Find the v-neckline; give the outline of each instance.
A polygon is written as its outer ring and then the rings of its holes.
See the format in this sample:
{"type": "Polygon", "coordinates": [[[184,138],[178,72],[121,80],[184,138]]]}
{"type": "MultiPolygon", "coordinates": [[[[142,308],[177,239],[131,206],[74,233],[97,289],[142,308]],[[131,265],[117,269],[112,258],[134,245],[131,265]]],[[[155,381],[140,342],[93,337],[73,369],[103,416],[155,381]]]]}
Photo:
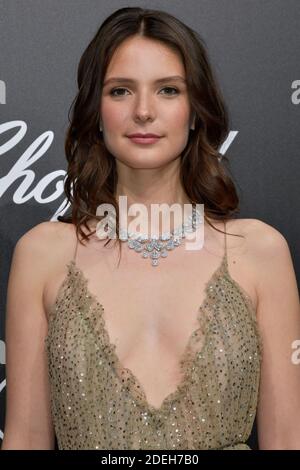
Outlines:
{"type": "MultiPolygon", "coordinates": [[[[116,352],[116,346],[111,340],[106,326],[106,322],[103,315],[106,311],[103,305],[95,294],[91,292],[88,286],[88,280],[81,268],[77,266],[75,260],[73,259],[67,263],[68,268],[76,270],[81,279],[85,296],[89,297],[96,310],[102,320],[102,332],[111,357],[112,358],[116,374],[121,386],[122,386],[121,379],[116,370],[122,371],[129,376],[131,380],[140,391],[142,397],[138,396],[134,397],[130,395],[136,401],[151,415],[163,415],[172,402],[176,402],[181,395],[181,392],[187,388],[189,384],[189,378],[191,373],[191,369],[198,355],[204,353],[208,340],[208,328],[207,330],[200,350],[192,355],[192,360],[189,359],[189,351],[193,340],[198,331],[203,326],[207,329],[209,322],[208,313],[205,307],[209,301],[211,293],[209,288],[219,279],[220,274],[228,274],[226,254],[224,254],[221,263],[215,270],[210,277],[205,283],[204,292],[204,297],[197,311],[197,316],[196,320],[197,324],[196,328],[190,334],[180,359],[178,363],[180,372],[182,376],[174,391],[167,394],[158,407],[149,403],[144,387],[131,369],[123,366],[116,352]]],[[[90,326],[91,333],[95,336],[95,331],[91,326],[89,322],[86,323],[90,326]]]]}
{"type": "MultiPolygon", "coordinates": [[[[179,363],[179,368],[183,375],[174,391],[169,393],[162,401],[159,407],[154,406],[149,403],[143,386],[135,375],[130,369],[123,366],[116,352],[116,346],[111,340],[106,325],[105,319],[103,315],[106,311],[97,296],[91,292],[88,286],[89,279],[85,275],[82,269],[76,265],[75,259],[71,259],[66,265],[68,269],[66,276],[59,288],[54,302],[49,312],[49,325],[52,317],[55,313],[56,307],[63,294],[64,288],[68,287],[71,273],[77,272],[81,280],[85,295],[90,298],[96,313],[102,321],[102,333],[107,347],[115,368],[115,372],[122,387],[121,379],[116,372],[117,367],[121,371],[127,372],[130,377],[132,382],[138,387],[142,396],[135,397],[144,410],[153,415],[163,415],[168,408],[171,402],[176,402],[180,397],[183,390],[187,389],[192,371],[192,367],[195,362],[200,351],[197,352],[189,358],[188,353],[195,335],[200,328],[204,327],[206,332],[201,350],[203,354],[208,343],[209,325],[211,319],[209,316],[209,306],[216,301],[211,294],[210,289],[217,281],[221,275],[225,276],[228,281],[237,289],[249,310],[254,321],[257,333],[262,341],[259,333],[256,316],[256,309],[251,297],[245,290],[236,280],[232,278],[228,270],[226,250],[220,264],[205,283],[203,291],[204,295],[203,301],[197,311],[197,326],[190,334],[179,363]]],[[[91,333],[95,336],[95,331],[91,328],[91,333]]],[[[49,330],[45,340],[49,337],[49,330]]],[[[129,390],[130,397],[134,398],[130,392],[129,390]]],[[[88,320],[88,316],[83,319],[88,320]]],[[[91,327],[90,323],[85,322],[91,327]]]]}

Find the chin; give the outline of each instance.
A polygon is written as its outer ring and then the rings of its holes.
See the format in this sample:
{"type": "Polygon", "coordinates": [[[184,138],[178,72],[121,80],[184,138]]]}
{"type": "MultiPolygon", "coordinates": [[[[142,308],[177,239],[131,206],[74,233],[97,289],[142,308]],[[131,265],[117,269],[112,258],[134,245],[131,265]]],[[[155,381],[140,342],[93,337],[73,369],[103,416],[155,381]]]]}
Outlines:
{"type": "Polygon", "coordinates": [[[148,160],[150,161],[131,161],[123,162],[124,164],[133,169],[158,169],[162,167],[164,165],[160,162],[159,162],[152,160],[153,161],[148,160]]]}
{"type": "Polygon", "coordinates": [[[117,160],[128,167],[135,169],[150,169],[161,168],[173,160],[168,160],[162,159],[161,155],[152,156],[148,154],[142,150],[138,157],[134,156],[130,157],[127,153],[126,158],[118,157],[117,156],[117,160]]]}

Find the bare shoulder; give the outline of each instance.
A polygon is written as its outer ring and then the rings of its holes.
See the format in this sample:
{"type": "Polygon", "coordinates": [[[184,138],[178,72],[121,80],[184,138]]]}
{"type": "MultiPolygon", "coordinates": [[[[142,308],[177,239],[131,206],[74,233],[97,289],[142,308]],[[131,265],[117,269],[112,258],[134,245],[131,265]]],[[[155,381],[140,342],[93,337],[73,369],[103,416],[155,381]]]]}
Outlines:
{"type": "Polygon", "coordinates": [[[14,257],[20,257],[25,263],[27,259],[33,268],[38,269],[43,276],[47,281],[47,273],[51,273],[58,265],[71,256],[72,250],[76,239],[75,228],[73,225],[57,221],[46,221],[40,223],[33,227],[22,235],[15,246],[14,257]]]}
{"type": "Polygon", "coordinates": [[[28,244],[41,248],[45,247],[46,243],[52,240],[58,239],[60,240],[65,238],[69,234],[73,231],[74,227],[70,224],[57,221],[45,221],[36,225],[22,235],[18,242],[18,243],[23,245],[28,244]]]}
{"type": "MultiPolygon", "coordinates": [[[[266,294],[265,281],[266,277],[274,284],[273,276],[278,272],[278,265],[281,272],[291,272],[291,258],[287,242],[283,234],[276,228],[258,219],[246,218],[231,219],[226,222],[226,233],[228,261],[229,272],[233,278],[239,282],[250,295],[256,308],[259,301],[266,294]]],[[[223,229],[221,223],[217,228],[223,229]]],[[[223,234],[219,234],[219,241],[223,234]]]]}
{"type": "Polygon", "coordinates": [[[237,225],[245,236],[252,255],[264,258],[274,255],[279,250],[285,250],[289,247],[287,241],[283,234],[276,228],[259,219],[239,219],[238,223],[237,225]]]}
{"type": "Polygon", "coordinates": [[[256,250],[266,252],[264,250],[271,251],[281,246],[286,246],[287,242],[283,234],[276,228],[268,224],[261,220],[252,218],[243,218],[239,219],[231,219],[226,224],[226,230],[244,236],[247,241],[249,248],[256,250]]]}
{"type": "Polygon", "coordinates": [[[284,235],[276,228],[258,219],[239,219],[230,224],[228,228],[236,229],[240,234],[244,235],[247,255],[247,262],[252,271],[253,279],[258,297],[265,296],[267,280],[273,286],[277,282],[276,278],[280,277],[281,279],[294,277],[294,270],[292,258],[288,243],[284,235]]]}
{"type": "Polygon", "coordinates": [[[33,227],[22,235],[18,242],[24,244],[31,244],[37,248],[41,249],[46,249],[49,243],[55,243],[59,246],[60,243],[66,241],[67,243],[66,237],[74,237],[74,227],[72,224],[56,221],[46,221],[40,223],[33,227]]]}

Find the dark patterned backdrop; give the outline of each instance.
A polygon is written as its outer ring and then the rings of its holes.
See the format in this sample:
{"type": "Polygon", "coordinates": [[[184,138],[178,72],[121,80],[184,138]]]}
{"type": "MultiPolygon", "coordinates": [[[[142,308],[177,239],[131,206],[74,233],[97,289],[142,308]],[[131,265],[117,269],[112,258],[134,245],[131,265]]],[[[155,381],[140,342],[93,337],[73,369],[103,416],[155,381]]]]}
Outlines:
{"type": "MultiPolygon", "coordinates": [[[[288,241],[295,266],[298,283],[300,278],[299,221],[298,215],[300,168],[299,150],[300,130],[300,0],[207,0],[163,1],[39,0],[0,0],[0,235],[1,239],[0,358],[0,437],[3,437],[5,406],[5,314],[7,281],[13,248],[21,235],[43,220],[55,220],[64,201],[62,184],[66,167],[63,148],[64,134],[67,124],[67,112],[76,91],[76,69],[81,54],[105,17],[122,6],[141,6],[166,10],[177,16],[198,32],[206,41],[211,61],[231,113],[231,130],[225,150],[230,159],[232,172],[241,198],[241,217],[258,218],[278,229],[288,241]]],[[[249,444],[255,446],[255,428],[249,444]]]]}

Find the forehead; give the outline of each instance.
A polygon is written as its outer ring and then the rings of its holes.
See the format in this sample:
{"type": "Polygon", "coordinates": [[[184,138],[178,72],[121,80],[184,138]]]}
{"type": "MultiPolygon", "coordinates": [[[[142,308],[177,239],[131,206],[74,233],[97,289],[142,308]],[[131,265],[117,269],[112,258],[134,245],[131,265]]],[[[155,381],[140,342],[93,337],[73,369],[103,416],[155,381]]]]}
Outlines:
{"type": "Polygon", "coordinates": [[[178,74],[185,77],[185,70],[180,55],[163,42],[149,38],[135,36],[127,39],[120,44],[114,53],[111,59],[106,72],[106,77],[114,75],[138,76],[142,77],[146,75],[149,76],[176,75],[178,74]]]}

